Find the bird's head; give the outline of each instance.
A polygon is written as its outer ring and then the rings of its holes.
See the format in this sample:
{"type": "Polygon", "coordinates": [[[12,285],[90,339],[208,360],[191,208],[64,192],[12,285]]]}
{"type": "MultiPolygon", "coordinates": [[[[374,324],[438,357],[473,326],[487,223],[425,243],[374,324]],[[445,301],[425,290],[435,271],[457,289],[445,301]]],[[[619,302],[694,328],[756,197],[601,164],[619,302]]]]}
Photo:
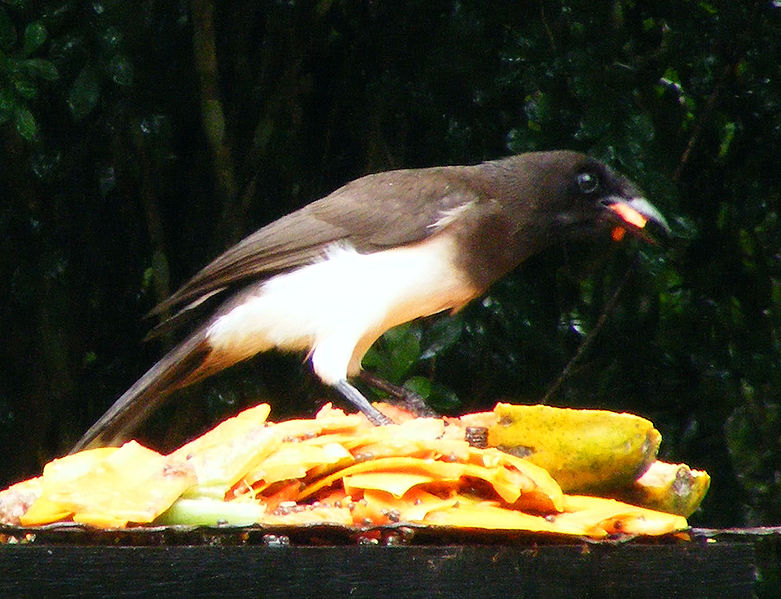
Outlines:
{"type": "Polygon", "coordinates": [[[628,233],[653,243],[657,234],[670,235],[670,227],[661,212],[647,200],[635,184],[599,161],[579,153],[565,151],[547,153],[541,157],[545,163],[543,188],[547,188],[546,201],[542,206],[552,220],[553,233],[570,238],[588,238],[601,237],[609,232],[617,242],[628,233]]]}

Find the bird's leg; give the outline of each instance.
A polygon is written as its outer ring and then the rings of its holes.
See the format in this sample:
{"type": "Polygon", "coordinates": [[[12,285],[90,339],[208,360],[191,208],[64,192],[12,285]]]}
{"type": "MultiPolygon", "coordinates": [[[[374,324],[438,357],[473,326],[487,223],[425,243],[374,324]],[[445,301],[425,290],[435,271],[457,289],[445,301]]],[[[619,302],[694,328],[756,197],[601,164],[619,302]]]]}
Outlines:
{"type": "Polygon", "coordinates": [[[391,397],[404,403],[412,413],[419,417],[439,417],[439,415],[426,404],[424,399],[416,393],[404,387],[398,386],[393,384],[373,373],[363,370],[358,374],[362,380],[371,386],[384,392],[389,394],[391,397]]]}
{"type": "Polygon", "coordinates": [[[347,380],[343,379],[334,384],[334,388],[338,390],[342,395],[346,399],[357,408],[375,425],[382,425],[393,424],[393,421],[373,407],[365,397],[352,385],[347,380]]]}

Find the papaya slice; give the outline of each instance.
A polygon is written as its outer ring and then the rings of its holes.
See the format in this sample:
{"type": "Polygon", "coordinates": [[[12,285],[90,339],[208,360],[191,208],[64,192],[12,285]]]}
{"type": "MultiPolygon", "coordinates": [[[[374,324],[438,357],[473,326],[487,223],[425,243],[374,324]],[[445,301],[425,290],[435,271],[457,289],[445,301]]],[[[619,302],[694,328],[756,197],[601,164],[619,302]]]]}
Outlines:
{"type": "Polygon", "coordinates": [[[259,481],[268,484],[283,480],[304,478],[309,470],[319,466],[326,466],[336,464],[352,463],[355,459],[343,446],[337,443],[328,443],[324,445],[317,445],[300,442],[283,444],[270,453],[252,470],[242,477],[249,486],[259,481]]]}
{"type": "Polygon", "coordinates": [[[577,495],[564,495],[564,512],[549,518],[558,523],[577,523],[585,527],[590,535],[651,535],[658,536],[688,529],[687,520],[681,516],[669,514],[632,505],[612,499],[598,497],[577,495]]]}
{"type": "Polygon", "coordinates": [[[342,477],[344,489],[347,494],[353,495],[359,490],[364,492],[369,491],[383,491],[397,498],[401,498],[412,488],[419,485],[429,484],[439,479],[430,474],[409,472],[363,472],[342,477]]]}
{"type": "Polygon", "coordinates": [[[656,458],[661,436],[650,421],[634,415],[600,410],[579,410],[538,405],[515,405],[500,403],[495,408],[496,423],[489,427],[488,445],[520,457],[547,470],[565,492],[581,492],[600,493],[629,486],[645,471],[656,458]]]}
{"type": "Polygon", "coordinates": [[[71,516],[74,521],[105,528],[124,527],[128,522],[149,523],[166,510],[185,490],[197,481],[193,470],[186,465],[169,459],[132,441],[118,448],[92,450],[85,455],[67,456],[49,469],[50,481],[44,468],[42,493],[20,520],[23,525],[30,526],[52,522],[71,516]]]}
{"type": "Polygon", "coordinates": [[[272,428],[264,426],[270,410],[268,404],[260,404],[224,421],[200,437],[186,444],[169,455],[170,460],[184,462],[191,466],[195,472],[199,486],[210,487],[217,487],[216,492],[213,488],[210,494],[224,493],[232,486],[249,470],[254,467],[273,451],[281,445],[282,441],[272,428]]]}
{"type": "Polygon", "coordinates": [[[476,504],[459,504],[450,508],[430,511],[422,521],[427,524],[442,526],[493,530],[517,530],[540,533],[553,533],[601,538],[606,535],[594,534],[577,522],[552,522],[542,516],[530,514],[521,511],[505,508],[493,502],[481,502],[476,504]]]}

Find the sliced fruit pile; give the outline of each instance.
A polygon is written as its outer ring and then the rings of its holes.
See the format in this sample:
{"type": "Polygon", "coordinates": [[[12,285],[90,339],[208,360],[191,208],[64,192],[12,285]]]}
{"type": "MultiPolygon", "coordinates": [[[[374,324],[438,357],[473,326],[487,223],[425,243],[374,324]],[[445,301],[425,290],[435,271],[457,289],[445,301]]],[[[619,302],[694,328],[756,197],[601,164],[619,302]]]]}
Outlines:
{"type": "Polygon", "coordinates": [[[659,467],[646,484],[660,439],[650,422],[631,415],[500,404],[491,412],[465,416],[459,419],[416,418],[395,409],[391,416],[398,424],[375,427],[363,417],[326,406],[314,419],[268,423],[269,406],[263,403],[228,420],[167,456],[130,441],[121,447],[88,450],[47,463],[42,476],[19,483],[0,493],[0,521],[14,525],[35,526],[68,520],[101,528],[170,524],[287,525],[329,523],[358,528],[400,523],[482,529],[518,530],[601,539],[613,535],[662,535],[687,529],[686,513],[694,510],[707,489],[706,474],[668,465],[659,467]],[[612,499],[580,494],[608,489],[678,513],[666,513],[612,499]],[[488,448],[473,447],[465,439],[466,428],[487,429],[488,448]]]}

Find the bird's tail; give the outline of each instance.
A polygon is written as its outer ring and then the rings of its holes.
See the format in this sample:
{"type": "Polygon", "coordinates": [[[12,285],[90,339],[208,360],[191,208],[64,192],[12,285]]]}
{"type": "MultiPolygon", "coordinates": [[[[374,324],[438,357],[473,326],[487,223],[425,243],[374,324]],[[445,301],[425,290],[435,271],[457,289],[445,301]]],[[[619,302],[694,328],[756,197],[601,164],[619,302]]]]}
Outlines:
{"type": "Polygon", "coordinates": [[[170,393],[176,389],[187,385],[201,378],[205,375],[209,346],[202,332],[197,332],[172,350],[153,366],[114,403],[109,409],[83,436],[71,450],[71,453],[94,447],[118,445],[127,440],[129,436],[142,421],[162,404],[170,393]]]}

